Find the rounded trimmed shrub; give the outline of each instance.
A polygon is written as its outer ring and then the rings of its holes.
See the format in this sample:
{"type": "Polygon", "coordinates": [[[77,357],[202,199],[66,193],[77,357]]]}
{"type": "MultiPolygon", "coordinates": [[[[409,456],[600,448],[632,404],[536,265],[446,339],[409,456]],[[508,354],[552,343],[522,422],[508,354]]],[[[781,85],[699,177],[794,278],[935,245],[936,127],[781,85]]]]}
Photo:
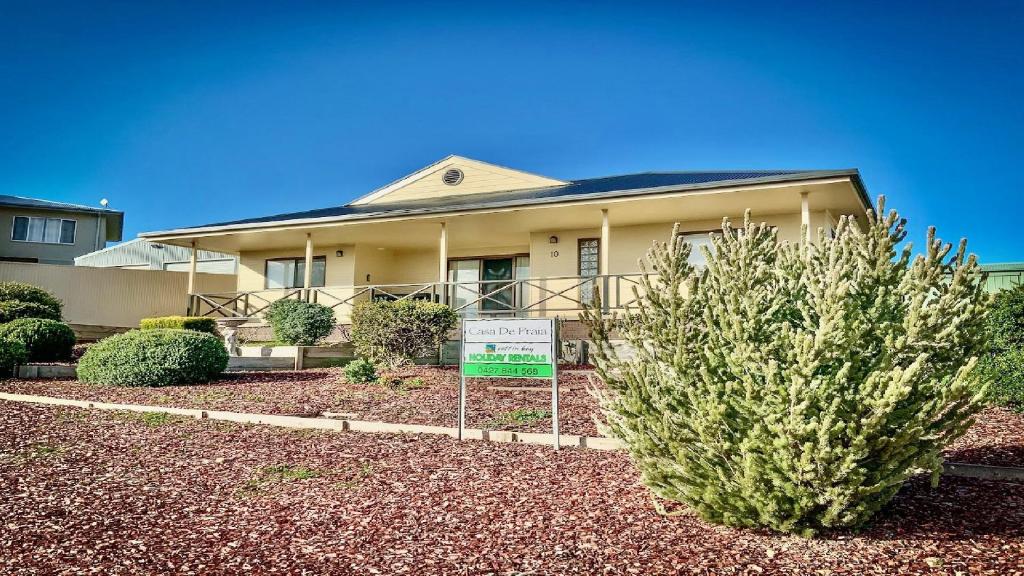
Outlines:
{"type": "Polygon", "coordinates": [[[0,284],[0,303],[12,301],[17,302],[37,304],[50,310],[49,315],[43,317],[58,320],[61,318],[62,310],[62,305],[61,301],[45,290],[31,285],[17,282],[5,282],[0,284]]]}
{"type": "Polygon", "coordinates": [[[306,346],[315,345],[331,333],[335,324],[334,314],[332,309],[321,304],[304,302],[290,299],[283,299],[275,302],[268,308],[266,318],[273,328],[275,339],[291,345],[306,346]]]}
{"type": "Polygon", "coordinates": [[[213,318],[203,317],[171,316],[164,317],[143,318],[140,323],[140,329],[144,330],[159,329],[182,329],[208,333],[219,337],[218,327],[216,322],[213,318]]]}
{"type": "Polygon", "coordinates": [[[3,338],[0,338],[0,377],[6,377],[12,375],[14,367],[27,361],[28,355],[27,350],[24,345],[20,341],[3,338]]]}
{"type": "Polygon", "coordinates": [[[28,362],[43,362],[66,361],[71,359],[72,349],[77,341],[72,329],[66,324],[55,320],[36,318],[21,318],[0,326],[0,338],[21,342],[27,350],[28,362]]]}
{"type": "Polygon", "coordinates": [[[362,358],[358,358],[345,365],[343,371],[348,382],[356,384],[360,384],[369,383],[375,381],[378,377],[375,366],[368,360],[362,358]]]}
{"type": "Polygon", "coordinates": [[[351,338],[357,353],[379,366],[390,369],[413,363],[417,359],[436,354],[450,332],[457,325],[458,316],[447,304],[408,300],[365,302],[355,306],[352,313],[352,323],[351,338]]]}
{"type": "Polygon", "coordinates": [[[143,331],[131,331],[104,339],[88,348],[78,365],[78,379],[86,383],[132,387],[148,387],[203,383],[212,380],[226,369],[229,357],[222,340],[209,334],[189,330],[155,329],[143,331]]]}
{"type": "Polygon", "coordinates": [[[59,321],[61,318],[60,312],[51,307],[34,302],[26,302],[12,300],[8,301],[0,301],[0,324],[7,323],[22,318],[41,318],[59,321]]]}

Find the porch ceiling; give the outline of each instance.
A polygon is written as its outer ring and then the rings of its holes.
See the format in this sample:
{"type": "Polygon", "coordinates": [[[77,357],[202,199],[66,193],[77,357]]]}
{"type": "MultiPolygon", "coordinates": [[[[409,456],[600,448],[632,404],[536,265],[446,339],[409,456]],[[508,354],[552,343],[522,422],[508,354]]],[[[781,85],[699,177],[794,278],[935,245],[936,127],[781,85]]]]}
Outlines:
{"type": "Polygon", "coordinates": [[[857,192],[848,180],[837,179],[832,181],[718,190],[681,194],[666,193],[656,196],[608,199],[568,204],[516,207],[464,213],[405,216],[346,222],[329,222],[232,231],[183,234],[151,239],[166,243],[187,246],[193,240],[203,249],[234,253],[253,250],[299,249],[304,246],[307,232],[311,234],[315,245],[361,244],[400,250],[437,250],[440,224],[447,221],[449,250],[465,247],[522,245],[528,243],[530,232],[600,228],[602,209],[607,209],[612,227],[658,223],[717,220],[727,216],[738,221],[748,207],[756,220],[759,216],[800,213],[800,193],[808,192],[811,211],[829,210],[834,214],[862,214],[863,209],[857,192]]]}

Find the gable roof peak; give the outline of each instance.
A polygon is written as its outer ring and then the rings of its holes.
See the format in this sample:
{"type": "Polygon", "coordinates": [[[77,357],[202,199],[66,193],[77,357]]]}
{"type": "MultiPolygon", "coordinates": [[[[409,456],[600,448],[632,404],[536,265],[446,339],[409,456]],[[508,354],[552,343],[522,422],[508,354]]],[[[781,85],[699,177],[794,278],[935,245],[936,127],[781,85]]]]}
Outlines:
{"type": "Polygon", "coordinates": [[[350,202],[347,206],[355,206],[385,201],[391,202],[413,199],[422,199],[488,192],[509,191],[563,185],[569,182],[453,154],[445,157],[350,202]],[[443,174],[457,169],[454,183],[443,174]]]}

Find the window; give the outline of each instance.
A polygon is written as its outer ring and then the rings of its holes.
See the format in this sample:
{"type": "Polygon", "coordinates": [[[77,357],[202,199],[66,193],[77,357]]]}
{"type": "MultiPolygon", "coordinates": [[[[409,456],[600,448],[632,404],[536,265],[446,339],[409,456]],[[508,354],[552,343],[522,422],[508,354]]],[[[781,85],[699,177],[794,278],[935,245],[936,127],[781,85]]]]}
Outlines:
{"type": "Polygon", "coordinates": [[[688,260],[690,265],[697,267],[706,267],[707,261],[700,247],[705,246],[710,250],[714,249],[711,243],[711,233],[693,233],[691,234],[682,234],[683,240],[691,245],[691,252],[688,260]]]}
{"type": "MultiPolygon", "coordinates": [[[[266,289],[283,288],[300,288],[304,286],[305,258],[280,258],[266,260],[265,279],[265,285],[266,289]]],[[[311,281],[311,287],[325,287],[326,261],[326,256],[318,256],[313,258],[313,267],[311,281]]]]}
{"type": "MultiPolygon", "coordinates": [[[[578,240],[578,273],[581,278],[590,278],[598,276],[600,263],[600,240],[596,238],[587,238],[578,240]]],[[[595,282],[592,280],[580,285],[580,302],[590,304],[594,298],[594,294],[595,282]]]]}
{"type": "Polygon", "coordinates": [[[12,240],[17,241],[56,244],[75,244],[77,221],[68,219],[20,216],[15,216],[12,232],[12,240]]]}

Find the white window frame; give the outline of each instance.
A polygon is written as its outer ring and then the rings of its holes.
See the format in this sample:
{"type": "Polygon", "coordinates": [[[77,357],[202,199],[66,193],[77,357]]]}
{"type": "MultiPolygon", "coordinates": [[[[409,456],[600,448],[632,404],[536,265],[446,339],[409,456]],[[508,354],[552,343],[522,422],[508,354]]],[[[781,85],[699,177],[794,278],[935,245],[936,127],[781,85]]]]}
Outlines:
{"type": "Polygon", "coordinates": [[[78,219],[62,218],[50,218],[43,216],[36,216],[16,215],[12,217],[11,236],[11,242],[17,242],[34,244],[57,245],[61,245],[68,246],[75,245],[77,241],[78,219]],[[58,233],[58,242],[35,241],[27,239],[23,240],[19,240],[14,237],[16,229],[16,220],[19,218],[25,218],[30,220],[29,226],[31,226],[31,219],[40,219],[44,221],[44,239],[45,237],[45,220],[60,220],[61,224],[61,231],[62,233],[64,223],[69,221],[74,223],[74,233],[71,242],[63,242],[59,241],[61,233],[58,233]]]}

